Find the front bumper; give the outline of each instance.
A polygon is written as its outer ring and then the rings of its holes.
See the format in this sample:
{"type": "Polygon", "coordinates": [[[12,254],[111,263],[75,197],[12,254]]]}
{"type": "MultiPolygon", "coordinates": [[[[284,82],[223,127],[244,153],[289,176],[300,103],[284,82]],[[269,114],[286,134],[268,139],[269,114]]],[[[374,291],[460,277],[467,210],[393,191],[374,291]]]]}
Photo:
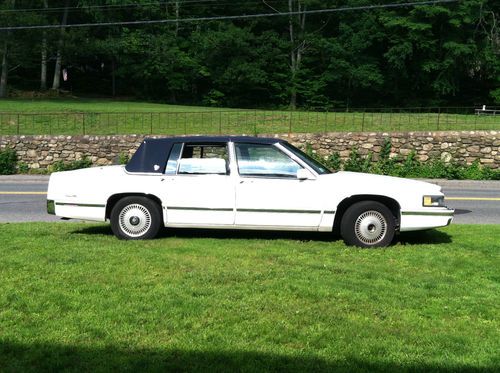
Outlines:
{"type": "Polygon", "coordinates": [[[430,209],[415,211],[401,211],[401,216],[400,231],[410,231],[427,229],[447,226],[450,225],[453,219],[455,210],[447,208],[428,208],[430,209]]]}

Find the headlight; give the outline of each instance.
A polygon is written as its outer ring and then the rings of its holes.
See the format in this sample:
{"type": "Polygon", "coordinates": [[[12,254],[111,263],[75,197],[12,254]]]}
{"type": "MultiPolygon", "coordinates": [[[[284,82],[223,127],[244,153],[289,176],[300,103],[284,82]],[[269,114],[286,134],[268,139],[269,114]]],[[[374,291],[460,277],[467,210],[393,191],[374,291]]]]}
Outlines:
{"type": "Polygon", "coordinates": [[[423,206],[426,207],[444,207],[444,196],[423,196],[423,206]]]}

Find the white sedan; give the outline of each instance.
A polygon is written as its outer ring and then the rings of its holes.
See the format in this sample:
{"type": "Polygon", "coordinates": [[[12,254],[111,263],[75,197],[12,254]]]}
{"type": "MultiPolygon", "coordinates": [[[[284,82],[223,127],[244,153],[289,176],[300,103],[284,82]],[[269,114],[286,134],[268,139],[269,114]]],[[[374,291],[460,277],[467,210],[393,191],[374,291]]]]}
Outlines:
{"type": "Polygon", "coordinates": [[[227,137],[182,137],[145,140],[126,166],[108,166],[53,173],[49,181],[47,207],[48,212],[64,218],[103,221],[109,220],[116,236],[123,239],[149,239],[155,237],[162,227],[174,227],[339,232],[347,244],[363,247],[388,246],[393,240],[396,232],[420,230],[450,225],[454,211],[445,207],[443,194],[439,186],[424,182],[386,176],[346,172],[332,172],[322,165],[285,141],[275,138],[227,137]]]}

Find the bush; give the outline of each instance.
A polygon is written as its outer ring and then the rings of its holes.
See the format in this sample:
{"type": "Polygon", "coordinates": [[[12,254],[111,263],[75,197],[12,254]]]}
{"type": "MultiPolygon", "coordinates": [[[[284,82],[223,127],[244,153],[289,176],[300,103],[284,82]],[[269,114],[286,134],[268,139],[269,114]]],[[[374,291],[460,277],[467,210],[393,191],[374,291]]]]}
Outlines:
{"type": "Polygon", "coordinates": [[[129,158],[128,154],[124,153],[120,153],[118,157],[118,162],[120,165],[124,165],[128,163],[130,159],[129,158]]]}
{"type": "Polygon", "coordinates": [[[342,161],[339,153],[337,152],[333,152],[328,159],[327,158],[326,164],[330,169],[335,170],[341,170],[342,168],[342,161]]]}
{"type": "Polygon", "coordinates": [[[18,160],[16,152],[12,149],[6,149],[2,151],[0,151],[0,174],[3,175],[11,175],[16,173],[16,169],[17,161],[18,160]]]}
{"type": "Polygon", "coordinates": [[[27,163],[23,162],[18,162],[17,167],[17,172],[21,174],[27,174],[29,171],[29,165],[27,163]]]}
{"type": "Polygon", "coordinates": [[[51,171],[54,172],[67,171],[79,169],[83,168],[87,168],[92,166],[92,161],[87,158],[82,158],[84,159],[68,162],[58,161],[54,163],[51,167],[51,171]]]}
{"type": "Polygon", "coordinates": [[[344,171],[359,172],[368,173],[372,172],[372,159],[374,154],[370,153],[363,157],[359,154],[356,148],[355,148],[350,151],[349,159],[345,162],[344,167],[344,171]]]}
{"type": "Polygon", "coordinates": [[[388,175],[393,174],[395,168],[399,158],[390,158],[392,146],[390,139],[385,138],[379,154],[379,158],[376,167],[377,172],[384,175],[388,175]]]}
{"type": "Polygon", "coordinates": [[[343,162],[338,152],[334,152],[326,161],[318,156],[313,150],[310,144],[306,144],[305,151],[308,155],[323,163],[332,170],[340,170],[380,174],[403,177],[418,178],[432,178],[482,180],[500,180],[500,170],[494,170],[487,167],[481,166],[479,160],[475,160],[471,165],[466,165],[455,162],[446,163],[440,159],[432,159],[426,162],[420,162],[417,158],[415,151],[410,152],[404,160],[398,157],[390,157],[392,145],[389,139],[385,139],[378,159],[376,163],[372,162],[373,154],[371,153],[364,157],[361,156],[356,148],[352,149],[347,160],[343,162]]]}

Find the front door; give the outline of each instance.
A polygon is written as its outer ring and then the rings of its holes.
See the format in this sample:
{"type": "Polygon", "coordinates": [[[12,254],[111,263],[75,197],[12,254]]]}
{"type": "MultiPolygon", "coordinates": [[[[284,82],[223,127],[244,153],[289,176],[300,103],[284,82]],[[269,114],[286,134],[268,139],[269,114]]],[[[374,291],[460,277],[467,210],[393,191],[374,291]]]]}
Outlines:
{"type": "Polygon", "coordinates": [[[235,224],[240,227],[256,228],[317,230],[321,219],[321,201],[318,194],[318,181],[314,179],[301,180],[297,179],[297,171],[302,167],[275,145],[265,144],[235,143],[235,154],[239,175],[236,185],[236,209],[235,224]]]}

